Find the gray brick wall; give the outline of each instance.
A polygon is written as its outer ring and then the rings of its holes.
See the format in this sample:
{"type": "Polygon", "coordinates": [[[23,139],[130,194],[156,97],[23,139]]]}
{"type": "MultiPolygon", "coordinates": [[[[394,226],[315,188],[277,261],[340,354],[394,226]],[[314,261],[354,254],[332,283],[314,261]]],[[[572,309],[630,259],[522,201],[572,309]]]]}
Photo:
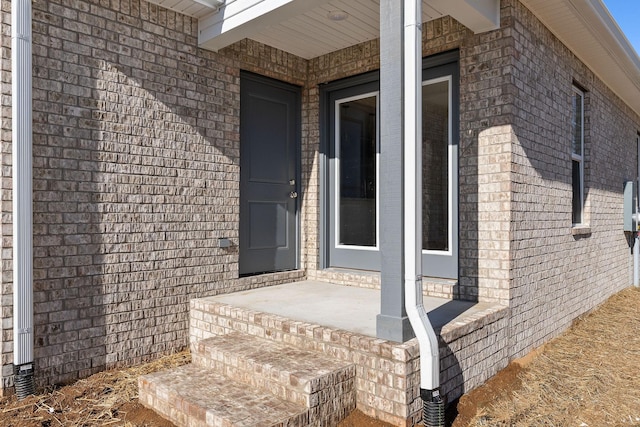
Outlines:
{"type": "Polygon", "coordinates": [[[640,126],[640,118],[634,114],[528,10],[518,2],[512,1],[513,7],[513,79],[515,90],[512,155],[512,190],[511,257],[512,356],[520,356],[561,332],[577,317],[605,300],[609,295],[631,284],[629,273],[630,251],[622,231],[622,190],[624,181],[636,176],[636,136],[640,126]],[[587,232],[572,233],[571,152],[570,98],[573,81],[585,88],[585,187],[587,232]]]}
{"type": "MultiPolygon", "coordinates": [[[[302,278],[301,271],[239,280],[237,266],[239,151],[239,69],[259,69],[261,73],[299,84],[305,82],[306,62],[273,49],[246,41],[222,54],[198,50],[195,20],[144,2],[126,0],[113,3],[96,2],[37,1],[33,2],[34,262],[35,350],[37,379],[39,385],[76,379],[111,366],[136,363],[153,356],[174,351],[187,346],[188,302],[192,296],[220,293],[302,278]],[[229,249],[217,248],[217,238],[229,237],[236,245],[229,249]]],[[[2,190],[2,226],[3,367],[12,362],[11,330],[10,75],[10,2],[2,1],[2,190]]]]}

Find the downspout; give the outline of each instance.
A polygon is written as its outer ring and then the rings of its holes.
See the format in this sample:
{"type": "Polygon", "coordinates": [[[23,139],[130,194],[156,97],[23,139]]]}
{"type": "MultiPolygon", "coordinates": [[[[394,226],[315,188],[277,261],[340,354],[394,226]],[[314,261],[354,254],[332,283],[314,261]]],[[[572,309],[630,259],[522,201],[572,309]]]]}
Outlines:
{"type": "Polygon", "coordinates": [[[422,278],[422,151],[422,84],[421,71],[422,45],[421,0],[404,0],[404,203],[405,301],[406,311],[419,343],[420,359],[420,392],[423,403],[423,425],[430,427],[444,427],[444,403],[439,392],[439,349],[438,340],[423,305],[422,278]]]}
{"type": "Polygon", "coordinates": [[[634,287],[640,287],[640,237],[637,231],[633,233],[633,282],[634,287]]]}
{"type": "Polygon", "coordinates": [[[33,376],[33,262],[32,223],[32,87],[31,0],[12,0],[11,6],[12,20],[12,63],[11,67],[12,85],[12,153],[13,247],[13,356],[15,389],[17,397],[21,399],[35,392],[33,376]]]}
{"type": "Polygon", "coordinates": [[[640,287],[640,234],[638,230],[638,224],[640,221],[640,151],[640,134],[636,138],[636,152],[637,156],[636,161],[637,172],[636,183],[636,197],[634,209],[636,229],[633,234],[634,241],[633,248],[633,285],[636,287],[640,287]]]}

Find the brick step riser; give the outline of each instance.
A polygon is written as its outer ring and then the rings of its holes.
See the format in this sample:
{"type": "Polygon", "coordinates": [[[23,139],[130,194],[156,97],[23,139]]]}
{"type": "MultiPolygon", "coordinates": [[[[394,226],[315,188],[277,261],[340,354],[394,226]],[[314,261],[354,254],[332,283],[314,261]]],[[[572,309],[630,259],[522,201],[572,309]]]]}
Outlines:
{"type": "MultiPolygon", "coordinates": [[[[284,344],[302,350],[318,352],[339,360],[354,362],[350,356],[350,349],[366,352],[372,351],[386,357],[391,357],[393,345],[385,340],[368,337],[359,340],[360,344],[355,344],[351,341],[357,334],[283,318],[279,318],[275,315],[261,314],[255,316],[255,321],[251,316],[238,319],[235,311],[226,312],[227,306],[222,305],[221,313],[213,313],[214,310],[207,309],[202,315],[203,320],[197,320],[192,313],[200,311],[191,306],[190,339],[190,349],[192,353],[198,353],[197,343],[201,340],[221,335],[237,332],[284,344]],[[274,319],[264,323],[263,317],[270,317],[274,319]]],[[[210,306],[217,306],[215,302],[210,306]]]]}
{"type": "Polygon", "coordinates": [[[255,391],[243,384],[235,383],[218,374],[212,378],[209,373],[191,365],[187,365],[173,370],[142,376],[139,380],[139,398],[141,403],[157,412],[180,427],[232,427],[238,425],[258,425],[268,427],[298,426],[303,427],[325,425],[320,421],[310,421],[311,412],[303,406],[285,402],[255,391]],[[194,378],[194,386],[183,373],[174,376],[174,372],[187,372],[190,378],[194,378]],[[217,403],[206,402],[210,397],[214,397],[217,403]],[[247,411],[263,411],[260,413],[251,413],[247,411]],[[189,389],[184,391],[185,384],[189,385],[189,389]],[[253,420],[247,424],[247,419],[253,420]]]}
{"type": "MultiPolygon", "coordinates": [[[[277,364],[266,362],[260,363],[248,357],[235,353],[231,350],[223,350],[217,347],[209,341],[205,340],[195,345],[196,350],[192,352],[192,364],[215,371],[235,381],[274,395],[278,398],[311,408],[324,405],[353,400],[349,405],[355,407],[355,366],[351,364],[339,367],[325,368],[310,378],[308,373],[302,374],[288,366],[279,369],[277,364]],[[349,395],[354,395],[352,400],[349,395]]],[[[313,358],[324,358],[326,365],[326,356],[318,354],[313,356],[309,364],[303,368],[303,372],[314,367],[313,358]]],[[[305,352],[305,356],[309,358],[309,353],[305,352]]],[[[318,365],[323,363],[318,360],[318,365]]]]}
{"type": "Polygon", "coordinates": [[[335,399],[339,396],[353,391],[353,377],[340,383],[331,385],[328,392],[322,389],[311,393],[305,392],[294,386],[283,384],[277,373],[270,374],[266,372],[264,375],[256,374],[252,368],[246,365],[234,366],[211,360],[206,356],[194,354],[191,361],[196,365],[214,370],[233,380],[272,394],[284,400],[309,407],[317,406],[322,401],[327,401],[335,399]]]}

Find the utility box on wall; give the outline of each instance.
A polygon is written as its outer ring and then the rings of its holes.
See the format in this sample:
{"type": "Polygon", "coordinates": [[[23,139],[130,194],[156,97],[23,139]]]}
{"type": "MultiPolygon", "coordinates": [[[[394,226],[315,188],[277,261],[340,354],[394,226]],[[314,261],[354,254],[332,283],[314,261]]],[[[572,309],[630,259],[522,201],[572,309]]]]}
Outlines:
{"type": "Polygon", "coordinates": [[[637,210],[637,181],[626,181],[624,184],[624,202],[623,214],[624,212],[623,229],[626,232],[633,232],[638,231],[637,210]]]}

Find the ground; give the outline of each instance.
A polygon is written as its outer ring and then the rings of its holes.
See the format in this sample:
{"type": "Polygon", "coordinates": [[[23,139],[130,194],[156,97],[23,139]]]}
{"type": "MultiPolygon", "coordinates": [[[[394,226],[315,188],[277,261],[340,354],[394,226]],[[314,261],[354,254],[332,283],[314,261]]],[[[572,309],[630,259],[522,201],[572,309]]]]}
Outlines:
{"type": "MultiPolygon", "coordinates": [[[[627,426],[640,427],[640,289],[628,289],[616,295],[592,313],[577,320],[569,331],[522,359],[515,361],[481,387],[465,395],[449,409],[449,419],[454,427],[479,426],[569,426],[584,427],[607,426],[627,426]]],[[[141,405],[137,401],[137,377],[143,374],[189,362],[190,356],[186,351],[153,362],[126,369],[106,371],[67,386],[54,389],[19,401],[13,396],[0,399],[0,426],[7,427],[99,426],[154,427],[169,427],[173,425],[141,405]]],[[[390,427],[355,410],[339,427],[390,427]]]]}
{"type": "MultiPolygon", "coordinates": [[[[129,368],[102,372],[71,384],[19,400],[14,396],[0,398],[0,427],[53,427],[57,426],[72,427],[107,426],[142,427],[173,427],[174,425],[139,403],[137,397],[137,380],[138,376],[159,370],[182,365],[190,362],[190,353],[182,352],[152,362],[129,368]]],[[[338,427],[394,427],[391,425],[369,417],[359,411],[355,411],[338,427]]]]}
{"type": "Polygon", "coordinates": [[[90,426],[163,427],[170,427],[174,425],[143,406],[137,400],[137,380],[138,376],[155,371],[184,364],[190,362],[190,354],[186,351],[148,363],[126,369],[105,371],[63,387],[58,388],[19,400],[12,396],[0,399],[0,427],[48,427],[61,426],[86,427],[90,426]]]}
{"type": "Polygon", "coordinates": [[[640,427],[640,289],[629,288],[612,297],[604,304],[589,314],[579,318],[567,332],[522,359],[513,362],[484,385],[463,396],[457,404],[457,415],[452,427],[481,426],[572,426],[580,427],[627,426],[640,427]]]}

